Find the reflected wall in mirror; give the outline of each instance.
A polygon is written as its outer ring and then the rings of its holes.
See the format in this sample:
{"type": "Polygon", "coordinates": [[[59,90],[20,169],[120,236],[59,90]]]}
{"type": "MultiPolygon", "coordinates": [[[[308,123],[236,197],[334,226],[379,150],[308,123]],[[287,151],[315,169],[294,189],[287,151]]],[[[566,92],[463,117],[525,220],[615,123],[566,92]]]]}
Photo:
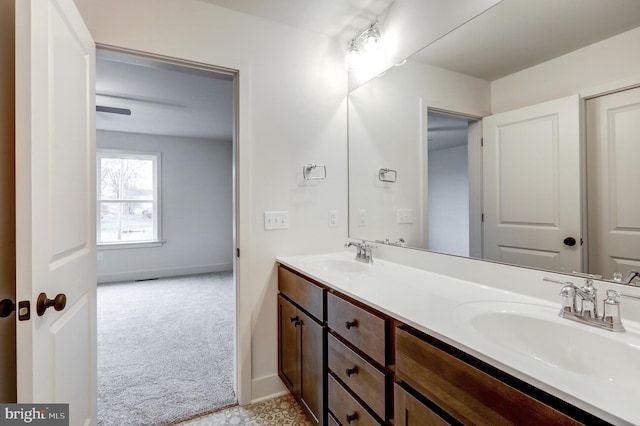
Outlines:
{"type": "Polygon", "coordinates": [[[635,51],[640,39],[640,2],[625,0],[601,0],[544,1],[506,0],[411,57],[403,64],[349,92],[349,237],[568,273],[583,272],[613,277],[613,273],[640,269],[640,198],[633,193],[640,158],[640,146],[631,136],[640,133],[640,113],[633,107],[640,99],[626,98],[613,106],[604,95],[640,84],[640,62],[635,51]],[[384,179],[387,168],[394,179],[384,179]],[[607,134],[626,135],[613,139],[607,134]],[[579,111],[586,106],[586,116],[579,111]]]}

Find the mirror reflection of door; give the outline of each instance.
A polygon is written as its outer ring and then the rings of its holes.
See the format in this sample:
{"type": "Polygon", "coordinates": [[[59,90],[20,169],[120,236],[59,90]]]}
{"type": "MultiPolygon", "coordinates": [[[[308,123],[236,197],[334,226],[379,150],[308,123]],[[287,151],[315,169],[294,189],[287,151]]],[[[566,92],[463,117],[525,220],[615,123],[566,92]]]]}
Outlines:
{"type": "Polygon", "coordinates": [[[582,271],[581,222],[580,147],[580,120],[578,96],[572,96],[490,116],[483,120],[483,207],[484,211],[483,234],[483,258],[513,264],[564,272],[582,271]]]}
{"type": "Polygon", "coordinates": [[[587,161],[588,179],[587,183],[589,248],[589,271],[594,271],[610,279],[616,271],[625,275],[631,270],[640,270],[640,198],[638,194],[638,182],[640,182],[640,98],[640,88],[637,88],[586,100],[587,142],[587,161]]]}
{"type": "Polygon", "coordinates": [[[473,143],[469,136],[469,130],[477,120],[454,114],[428,110],[427,163],[427,181],[428,217],[425,213],[427,223],[428,249],[442,253],[464,256],[470,256],[472,240],[470,209],[471,190],[470,183],[470,162],[474,161],[472,149],[470,157],[469,143],[473,143]]]}

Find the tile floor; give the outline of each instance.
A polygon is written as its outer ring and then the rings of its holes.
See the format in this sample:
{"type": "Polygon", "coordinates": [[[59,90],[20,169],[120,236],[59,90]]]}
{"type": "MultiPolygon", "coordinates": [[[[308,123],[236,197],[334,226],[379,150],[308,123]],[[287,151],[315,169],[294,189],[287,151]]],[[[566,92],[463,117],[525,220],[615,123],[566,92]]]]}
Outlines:
{"type": "Polygon", "coordinates": [[[174,426],[266,426],[278,425],[299,426],[312,426],[311,422],[309,422],[301,408],[290,394],[274,399],[258,403],[247,405],[243,407],[237,406],[231,407],[212,414],[175,424],[174,426]]]}

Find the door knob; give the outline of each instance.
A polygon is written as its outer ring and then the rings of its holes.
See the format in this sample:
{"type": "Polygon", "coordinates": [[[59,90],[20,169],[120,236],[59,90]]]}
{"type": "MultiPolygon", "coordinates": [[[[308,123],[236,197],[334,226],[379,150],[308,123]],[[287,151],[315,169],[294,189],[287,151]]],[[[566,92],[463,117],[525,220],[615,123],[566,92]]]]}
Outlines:
{"type": "Polygon", "coordinates": [[[10,299],[4,299],[0,301],[0,318],[4,318],[9,316],[14,311],[15,311],[16,306],[14,302],[10,299]]]}
{"type": "Polygon", "coordinates": [[[571,247],[575,245],[576,243],[576,239],[572,237],[568,237],[563,240],[564,245],[571,247]]]}
{"type": "Polygon", "coordinates": [[[66,305],[66,295],[62,294],[56,295],[54,299],[48,299],[46,293],[40,293],[39,298],[38,296],[36,307],[38,316],[43,316],[45,312],[49,307],[53,307],[57,311],[61,311],[66,305]]]}

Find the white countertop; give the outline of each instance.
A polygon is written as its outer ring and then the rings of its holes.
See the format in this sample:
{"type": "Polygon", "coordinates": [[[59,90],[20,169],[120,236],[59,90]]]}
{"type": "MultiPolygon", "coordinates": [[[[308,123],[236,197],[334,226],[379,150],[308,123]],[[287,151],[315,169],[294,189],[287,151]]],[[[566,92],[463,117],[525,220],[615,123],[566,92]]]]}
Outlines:
{"type": "Polygon", "coordinates": [[[640,424],[640,410],[635,406],[640,400],[640,356],[624,360],[615,348],[625,346],[624,354],[640,354],[640,324],[630,321],[623,321],[628,332],[616,333],[581,324],[558,317],[561,299],[553,302],[442,275],[377,259],[371,264],[356,263],[364,270],[356,272],[339,272],[326,267],[325,261],[350,262],[354,260],[354,252],[345,251],[329,254],[277,258],[278,262],[302,273],[327,286],[364,303],[406,324],[435,337],[580,408],[614,424],[640,424]],[[564,333],[554,337],[548,330],[540,335],[521,336],[534,348],[536,339],[548,343],[558,337],[557,347],[566,362],[555,365],[509,347],[509,343],[491,339],[474,329],[469,322],[469,315],[477,306],[513,310],[534,306],[537,314],[544,317],[545,324],[557,324],[564,333]],[[573,358],[582,363],[574,369],[573,358]]]}

